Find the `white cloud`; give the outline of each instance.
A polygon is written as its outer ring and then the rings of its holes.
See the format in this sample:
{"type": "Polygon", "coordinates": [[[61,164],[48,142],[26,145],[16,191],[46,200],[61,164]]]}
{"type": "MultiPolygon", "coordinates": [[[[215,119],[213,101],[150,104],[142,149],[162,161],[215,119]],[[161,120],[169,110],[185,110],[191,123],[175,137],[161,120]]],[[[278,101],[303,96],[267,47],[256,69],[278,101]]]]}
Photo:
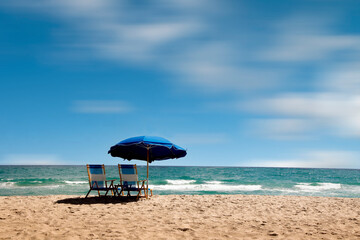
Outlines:
{"type": "MultiPolygon", "coordinates": [[[[268,98],[258,99],[244,103],[238,104],[239,109],[252,112],[274,118],[274,116],[299,121],[303,124],[297,129],[304,134],[308,134],[309,130],[323,130],[329,134],[336,134],[345,137],[360,137],[360,62],[355,61],[350,63],[345,63],[332,68],[319,76],[314,86],[316,87],[313,92],[301,93],[291,93],[293,92],[279,94],[268,98]]],[[[276,131],[272,132],[277,124],[271,126],[272,120],[262,119],[264,120],[255,120],[256,124],[262,123],[265,135],[271,133],[276,137],[276,131]]],[[[280,132],[296,136],[297,132],[292,129],[283,128],[280,132]]]]}
{"type": "Polygon", "coordinates": [[[159,44],[167,42],[180,37],[188,35],[191,31],[195,31],[197,27],[190,23],[155,23],[153,24],[148,24],[126,27],[129,28],[124,31],[128,35],[124,37],[131,41],[141,40],[145,40],[151,43],[159,44]]]}
{"type": "Polygon", "coordinates": [[[126,113],[132,111],[133,109],[128,103],[121,101],[109,101],[101,100],[103,101],[97,100],[78,100],[80,101],[75,101],[73,107],[73,111],[80,113],[126,113]]]}
{"type": "Polygon", "coordinates": [[[64,164],[64,161],[60,159],[57,155],[37,154],[7,154],[9,155],[5,155],[1,162],[4,164],[11,165],[59,165],[64,164]]]}
{"type": "Polygon", "coordinates": [[[261,54],[261,58],[265,60],[276,61],[312,61],[325,60],[337,51],[344,50],[351,50],[360,51],[360,37],[356,35],[352,36],[340,35],[300,35],[296,34],[286,33],[280,41],[273,47],[261,54]]]}
{"type": "Polygon", "coordinates": [[[205,42],[200,45],[191,46],[184,52],[178,55],[174,62],[167,63],[167,67],[180,74],[183,82],[197,86],[203,90],[219,92],[227,92],[231,91],[238,92],[242,92],[267,89],[272,89],[279,85],[279,80],[284,78],[289,73],[285,70],[282,70],[262,67],[260,72],[259,68],[251,65],[245,67],[247,53],[239,54],[243,47],[239,46],[231,40],[214,40],[205,42]]]}
{"type": "Polygon", "coordinates": [[[309,133],[313,128],[310,123],[306,120],[302,119],[290,118],[279,118],[275,119],[274,118],[270,119],[256,119],[251,121],[250,128],[253,134],[259,135],[259,136],[277,140],[301,140],[309,138],[309,133]]]}
{"type": "Polygon", "coordinates": [[[193,133],[189,134],[178,134],[172,137],[171,139],[175,142],[181,146],[184,145],[209,145],[214,144],[225,143],[229,141],[229,137],[225,134],[221,133],[193,133]]]}
{"type": "Polygon", "coordinates": [[[306,153],[296,159],[272,160],[253,160],[248,163],[248,166],[267,167],[283,167],[306,168],[356,168],[356,169],[360,168],[360,156],[359,152],[347,151],[313,151],[306,153]]]}
{"type": "Polygon", "coordinates": [[[354,61],[350,63],[338,64],[334,67],[327,71],[322,75],[318,85],[319,88],[323,88],[327,91],[335,92],[333,91],[339,92],[343,94],[354,95],[360,95],[360,56],[358,61],[354,61]]]}
{"type": "Polygon", "coordinates": [[[108,58],[123,61],[134,61],[135,63],[144,61],[148,64],[153,65],[155,60],[155,66],[160,63],[158,58],[163,54],[159,48],[174,41],[196,34],[201,28],[201,22],[193,16],[188,16],[188,9],[181,8],[177,9],[178,4],[166,4],[159,2],[155,2],[145,7],[135,4],[130,1],[101,1],[97,0],[85,1],[54,0],[46,1],[39,1],[39,4],[29,4],[27,1],[20,0],[2,5],[12,8],[44,14],[66,24],[61,28],[56,29],[56,35],[61,45],[67,47],[72,50],[88,50],[92,51],[95,57],[108,58]],[[167,13],[172,11],[173,15],[167,13]]]}
{"type": "Polygon", "coordinates": [[[323,16],[316,18],[310,16],[306,19],[302,14],[295,17],[291,17],[276,26],[275,36],[270,43],[264,46],[258,54],[259,59],[280,64],[284,64],[290,68],[294,78],[301,84],[305,82],[304,86],[308,86],[311,91],[301,93],[293,92],[282,93],[266,98],[259,98],[253,101],[249,100],[244,103],[239,104],[239,109],[253,112],[271,119],[253,120],[253,125],[260,126],[261,134],[267,137],[291,139],[300,136],[311,136],[315,133],[335,134],[347,137],[360,137],[360,114],[358,110],[360,106],[360,34],[344,34],[338,33],[330,26],[336,21],[323,16]],[[307,70],[302,68],[304,64],[312,63],[312,68],[306,77],[299,78],[295,72],[307,70]],[[282,120],[278,121],[281,118],[302,123],[293,125],[290,129],[286,123],[283,127],[279,127],[282,120]]]}
{"type": "Polygon", "coordinates": [[[318,15],[302,13],[287,17],[274,25],[274,32],[272,40],[256,55],[261,59],[268,61],[291,62],[299,62],[320,61],[328,63],[337,58],[337,53],[342,52],[351,51],[359,56],[360,52],[360,35],[356,34],[343,34],[334,32],[332,27],[338,18],[329,17],[330,15],[325,13],[318,15]]]}
{"type": "Polygon", "coordinates": [[[288,94],[260,100],[248,104],[247,109],[260,113],[272,115],[280,115],[284,117],[290,117],[294,119],[298,118],[298,120],[303,122],[304,125],[315,126],[319,129],[323,128],[333,130],[331,131],[341,135],[360,137],[360,112],[358,111],[360,108],[360,95],[348,95],[336,93],[318,92],[319,93],[296,94],[288,94]]]}
{"type": "Polygon", "coordinates": [[[321,72],[323,67],[337,61],[339,53],[352,53],[345,56],[346,59],[360,57],[360,36],[356,34],[342,34],[331,29],[331,24],[339,20],[330,13],[316,14],[312,12],[303,12],[290,17],[286,11],[271,19],[263,18],[259,8],[257,24],[261,24],[262,31],[244,24],[249,20],[242,10],[247,8],[245,2],[235,12],[223,1],[169,1],[159,0],[143,5],[130,1],[72,0],[40,0],[35,3],[22,0],[14,0],[0,5],[14,10],[32,12],[52,18],[61,23],[53,32],[61,51],[68,50],[69,56],[81,56],[105,59],[121,63],[155,68],[173,73],[181,81],[205,91],[239,93],[249,93],[259,90],[271,90],[282,86],[301,70],[304,61],[317,61],[312,76],[321,72]],[[237,25],[229,29],[228,22],[235,16],[239,20],[237,25]]]}
{"type": "Polygon", "coordinates": [[[256,133],[263,136],[278,139],[295,139],[314,136],[314,132],[330,135],[334,134],[344,137],[360,137],[360,77],[359,64],[351,64],[338,67],[326,72],[326,74],[320,76],[316,85],[317,87],[316,91],[305,93],[285,93],[266,98],[260,98],[253,101],[242,102],[237,106],[241,110],[255,113],[268,117],[266,118],[252,120],[252,125],[257,129],[256,133]],[[291,119],[291,121],[286,123],[284,119],[291,119]]]}
{"type": "MultiPolygon", "coordinates": [[[[105,1],[95,0],[87,1],[53,0],[47,1],[41,0],[36,5],[23,0],[19,0],[1,5],[18,10],[39,13],[55,19],[64,25],[54,29],[54,35],[57,39],[58,46],[69,50],[69,56],[76,58],[75,55],[113,60],[121,63],[145,66],[151,66],[174,73],[180,80],[204,90],[221,91],[238,91],[271,88],[283,72],[266,69],[259,70],[255,67],[242,67],[242,62],[247,62],[251,52],[236,39],[222,36],[222,31],[218,32],[214,31],[214,23],[218,24],[215,19],[222,15],[226,16],[227,7],[216,1],[197,1],[193,3],[189,1],[156,1],[143,6],[127,1],[105,1]]],[[[61,49],[61,57],[65,49],[61,49]]]]}

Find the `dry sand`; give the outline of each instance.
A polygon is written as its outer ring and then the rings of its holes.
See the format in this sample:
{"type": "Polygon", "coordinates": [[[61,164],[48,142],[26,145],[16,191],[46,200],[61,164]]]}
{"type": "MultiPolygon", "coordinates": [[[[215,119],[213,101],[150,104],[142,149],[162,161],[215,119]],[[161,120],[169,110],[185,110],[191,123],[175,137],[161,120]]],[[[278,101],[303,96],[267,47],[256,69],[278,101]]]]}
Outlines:
{"type": "Polygon", "coordinates": [[[81,199],[75,196],[22,196],[0,197],[0,239],[360,239],[360,199],[286,196],[255,196],[235,195],[155,196],[149,200],[129,201],[97,198],[81,199]]]}

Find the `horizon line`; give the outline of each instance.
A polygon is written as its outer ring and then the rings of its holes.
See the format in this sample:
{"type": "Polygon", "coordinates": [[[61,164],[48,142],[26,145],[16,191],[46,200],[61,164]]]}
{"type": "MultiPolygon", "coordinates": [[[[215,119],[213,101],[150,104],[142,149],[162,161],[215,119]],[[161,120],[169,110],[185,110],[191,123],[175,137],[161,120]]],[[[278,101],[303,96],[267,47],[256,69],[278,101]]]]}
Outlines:
{"type": "MultiPolygon", "coordinates": [[[[330,168],[324,167],[281,167],[261,166],[216,166],[196,165],[154,165],[150,167],[191,167],[218,168],[269,168],[290,169],[323,169],[344,170],[360,170],[359,168],[334,168],[328,167],[330,168]]],[[[33,167],[40,166],[86,166],[86,164],[32,164],[0,164],[0,167],[5,166],[29,166],[33,167]]],[[[106,166],[117,166],[117,164],[106,164],[106,166]]],[[[135,164],[138,166],[142,166],[146,167],[146,164],[135,164]]]]}

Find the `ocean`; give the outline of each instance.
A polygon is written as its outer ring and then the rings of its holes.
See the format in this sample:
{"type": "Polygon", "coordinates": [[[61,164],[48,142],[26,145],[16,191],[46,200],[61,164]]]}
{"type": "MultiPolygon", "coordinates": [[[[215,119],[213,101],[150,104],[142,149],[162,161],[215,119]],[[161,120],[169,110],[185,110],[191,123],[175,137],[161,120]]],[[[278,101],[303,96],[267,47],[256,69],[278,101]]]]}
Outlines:
{"type": "MultiPolygon", "coordinates": [[[[289,168],[262,168],[240,167],[190,167],[150,166],[150,175],[149,184],[154,194],[159,195],[174,194],[178,195],[209,194],[234,194],[257,195],[285,195],[308,196],[345,197],[360,198],[360,170],[352,169],[311,169],[289,168]]],[[[89,188],[86,166],[4,166],[0,167],[0,196],[25,195],[85,195],[89,188]]],[[[117,166],[106,166],[107,179],[119,179],[117,166]]],[[[146,179],[146,166],[138,166],[139,179],[146,179]]]]}

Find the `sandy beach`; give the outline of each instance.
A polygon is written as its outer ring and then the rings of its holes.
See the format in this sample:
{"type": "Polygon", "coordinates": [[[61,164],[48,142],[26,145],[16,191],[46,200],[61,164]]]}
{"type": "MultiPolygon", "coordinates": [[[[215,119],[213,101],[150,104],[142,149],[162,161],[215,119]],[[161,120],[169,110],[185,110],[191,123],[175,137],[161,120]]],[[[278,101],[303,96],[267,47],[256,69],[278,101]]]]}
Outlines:
{"type": "Polygon", "coordinates": [[[129,201],[109,199],[101,199],[93,197],[85,199],[73,196],[52,195],[54,196],[20,196],[0,197],[0,239],[360,239],[360,199],[287,196],[212,195],[201,195],[187,196],[181,195],[155,196],[149,200],[129,201]]]}

